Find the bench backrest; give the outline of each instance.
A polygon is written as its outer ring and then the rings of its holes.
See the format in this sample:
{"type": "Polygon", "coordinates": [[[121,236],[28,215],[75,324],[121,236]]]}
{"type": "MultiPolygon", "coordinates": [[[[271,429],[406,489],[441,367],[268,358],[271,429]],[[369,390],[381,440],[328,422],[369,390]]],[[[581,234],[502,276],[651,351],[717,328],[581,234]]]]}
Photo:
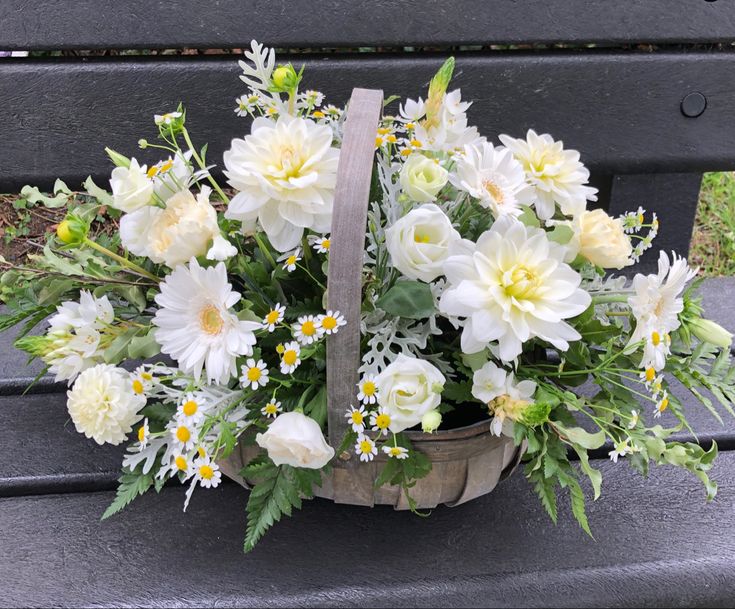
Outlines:
{"type": "MultiPolygon", "coordinates": [[[[307,86],[322,90],[334,104],[345,102],[354,86],[382,88],[387,95],[418,96],[448,53],[457,56],[455,86],[462,87],[464,98],[475,100],[469,117],[488,138],[503,133],[522,135],[529,127],[551,134],[580,151],[602,193],[601,202],[615,213],[642,205],[665,215],[657,247],[687,251],[702,171],[735,168],[735,104],[731,98],[735,76],[735,55],[715,44],[735,40],[735,9],[730,2],[697,0],[376,0],[372,1],[238,0],[140,0],[112,1],[4,0],[0,5],[0,50],[92,49],[228,49],[246,47],[252,38],[285,51],[330,50],[279,57],[307,67],[307,86]]],[[[154,138],[153,114],[173,109],[181,100],[186,106],[193,137],[209,144],[208,161],[218,163],[231,138],[245,134],[249,124],[234,114],[234,99],[243,92],[236,55],[215,54],[0,59],[0,192],[13,191],[26,182],[47,187],[59,176],[74,188],[88,175],[103,179],[110,171],[103,144],[147,160],[156,156],[136,149],[139,137],[154,138]]]]}

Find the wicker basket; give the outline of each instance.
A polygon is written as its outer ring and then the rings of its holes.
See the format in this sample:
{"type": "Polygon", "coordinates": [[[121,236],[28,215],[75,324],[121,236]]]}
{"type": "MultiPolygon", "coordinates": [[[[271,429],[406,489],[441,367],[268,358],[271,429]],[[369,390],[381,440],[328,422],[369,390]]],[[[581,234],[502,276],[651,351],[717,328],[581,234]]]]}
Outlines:
{"type": "MultiPolygon", "coordinates": [[[[360,353],[359,320],[362,296],[363,248],[376,135],[383,105],[383,91],[354,88],[347,111],[337,177],[331,235],[332,243],[328,276],[328,308],[342,312],[348,324],[337,333],[328,337],[327,350],[328,422],[330,445],[339,446],[348,428],[345,412],[355,399],[360,353]]],[[[466,427],[429,434],[406,432],[415,448],[431,458],[433,470],[410,490],[419,508],[432,508],[440,504],[457,505],[488,493],[517,466],[523,451],[505,436],[497,437],[491,434],[489,419],[466,427]]],[[[407,498],[399,487],[387,486],[375,488],[375,480],[387,458],[381,454],[371,463],[362,463],[353,453],[345,452],[336,458],[332,473],[315,495],[342,503],[371,506],[378,504],[392,505],[397,509],[409,509],[407,498]]],[[[237,474],[259,451],[258,447],[242,443],[220,466],[225,474],[247,487],[249,485],[237,474]]]]}

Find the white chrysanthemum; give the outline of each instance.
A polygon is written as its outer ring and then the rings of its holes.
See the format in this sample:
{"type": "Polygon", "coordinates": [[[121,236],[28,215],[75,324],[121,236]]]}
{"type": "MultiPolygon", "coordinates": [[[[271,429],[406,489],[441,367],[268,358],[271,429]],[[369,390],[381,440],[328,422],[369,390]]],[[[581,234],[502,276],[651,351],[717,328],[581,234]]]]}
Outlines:
{"type": "Polygon", "coordinates": [[[134,424],[143,417],[139,412],[145,405],[146,399],[132,391],[129,372],[108,364],[99,364],[82,372],[67,395],[68,399],[67,405],[70,416],[78,432],[100,444],[109,443],[115,445],[120,444],[132,430],[134,424]]]}
{"type": "Polygon", "coordinates": [[[183,263],[194,257],[206,254],[208,259],[225,259],[236,254],[237,250],[222,237],[217,222],[217,215],[209,200],[211,189],[203,185],[197,198],[188,190],[181,190],[167,200],[165,209],[158,207],[145,207],[129,214],[124,215],[120,222],[120,234],[122,245],[135,255],[145,256],[157,263],[163,263],[172,268],[183,263]]]}
{"type": "Polygon", "coordinates": [[[678,316],[683,310],[683,300],[681,296],[687,282],[696,275],[697,270],[689,267],[686,260],[673,253],[671,263],[666,252],[661,250],[658,263],[658,273],[647,275],[637,274],[632,283],[636,294],[627,299],[636,320],[636,327],[631,337],[629,345],[645,339],[654,331],[664,334],[672,332],[681,325],[678,316]]]}
{"type": "Polygon", "coordinates": [[[535,208],[540,219],[546,220],[553,217],[557,203],[563,214],[574,216],[586,210],[586,200],[595,201],[597,190],[588,186],[589,172],[579,160],[580,156],[576,150],[564,150],[562,141],[556,141],[548,134],[538,135],[534,130],[529,130],[525,139],[502,135],[498,137],[522,165],[529,181],[535,189],[535,208]]]}
{"type": "Polygon", "coordinates": [[[158,328],[155,333],[155,339],[161,347],[161,351],[176,360],[184,373],[193,373],[198,380],[205,368],[208,382],[227,383],[231,377],[237,374],[236,358],[241,355],[252,355],[252,348],[256,341],[254,331],[261,328],[261,324],[253,321],[240,321],[231,308],[240,300],[241,295],[233,290],[228,280],[224,263],[220,263],[215,267],[203,268],[193,257],[188,266],[178,266],[160,285],[161,292],[154,299],[160,308],[152,321],[158,328]]]}
{"type": "Polygon", "coordinates": [[[466,145],[462,154],[457,155],[455,172],[450,176],[451,183],[478,200],[483,207],[491,209],[495,217],[505,214],[517,215],[521,213],[520,205],[530,205],[533,201],[533,189],[528,185],[523,167],[508,149],[500,147],[496,148],[487,142],[482,142],[475,145],[466,145]]]}
{"type": "Polygon", "coordinates": [[[230,201],[225,217],[248,223],[257,218],[273,246],[281,252],[295,248],[301,239],[305,228],[324,234],[330,229],[339,150],[332,147],[333,133],[331,128],[308,119],[286,116],[282,116],[276,121],[261,117],[252,122],[251,134],[242,139],[233,139],[230,150],[224,153],[225,172],[230,184],[240,192],[230,201]]]}
{"type": "Polygon", "coordinates": [[[474,254],[453,256],[446,261],[445,268],[448,284],[440,300],[439,307],[444,315],[465,317],[461,341],[462,352],[475,353],[486,348],[491,341],[499,342],[499,357],[507,363],[522,353],[523,343],[533,338],[540,338],[563,350],[568,349],[568,341],[580,339],[579,333],[563,320],[578,315],[588,307],[591,301],[590,294],[579,288],[581,276],[564,262],[565,248],[549,240],[544,230],[527,227],[511,216],[502,216],[479,238],[474,254]]]}

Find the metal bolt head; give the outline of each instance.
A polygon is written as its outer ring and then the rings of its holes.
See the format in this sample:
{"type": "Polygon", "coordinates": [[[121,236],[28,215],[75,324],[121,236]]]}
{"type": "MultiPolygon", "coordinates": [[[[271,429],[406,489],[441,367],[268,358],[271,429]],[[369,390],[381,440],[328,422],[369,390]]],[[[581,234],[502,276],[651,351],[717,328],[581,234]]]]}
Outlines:
{"type": "Polygon", "coordinates": [[[707,99],[702,93],[694,91],[688,94],[681,100],[681,110],[683,115],[692,118],[700,116],[705,110],[707,106],[707,99]]]}

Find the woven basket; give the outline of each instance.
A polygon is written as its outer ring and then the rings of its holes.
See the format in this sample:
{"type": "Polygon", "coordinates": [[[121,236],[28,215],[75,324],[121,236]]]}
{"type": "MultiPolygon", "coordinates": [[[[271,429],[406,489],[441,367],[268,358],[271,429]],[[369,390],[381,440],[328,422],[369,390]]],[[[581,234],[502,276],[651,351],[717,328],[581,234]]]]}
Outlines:
{"type": "MultiPolygon", "coordinates": [[[[338,169],[331,234],[330,261],[328,275],[328,308],[340,311],[348,322],[339,332],[328,337],[327,348],[328,427],[329,442],[334,448],[339,446],[348,428],[345,412],[354,403],[360,359],[360,334],[358,322],[361,310],[365,231],[376,134],[383,106],[383,93],[377,90],[354,89],[348,107],[338,169]]],[[[512,438],[492,436],[488,420],[465,427],[428,434],[410,431],[406,432],[414,447],[432,460],[432,472],[411,488],[411,496],[421,509],[433,508],[439,504],[457,505],[488,493],[516,467],[524,449],[513,445],[512,438]]],[[[380,454],[370,463],[361,463],[355,454],[346,451],[335,460],[332,472],[315,495],[342,503],[370,506],[377,504],[393,505],[397,509],[408,509],[408,502],[403,490],[394,486],[375,487],[375,481],[388,457],[380,454]]],[[[226,475],[247,487],[249,483],[237,474],[260,450],[241,441],[236,450],[219,465],[226,475]]]]}

